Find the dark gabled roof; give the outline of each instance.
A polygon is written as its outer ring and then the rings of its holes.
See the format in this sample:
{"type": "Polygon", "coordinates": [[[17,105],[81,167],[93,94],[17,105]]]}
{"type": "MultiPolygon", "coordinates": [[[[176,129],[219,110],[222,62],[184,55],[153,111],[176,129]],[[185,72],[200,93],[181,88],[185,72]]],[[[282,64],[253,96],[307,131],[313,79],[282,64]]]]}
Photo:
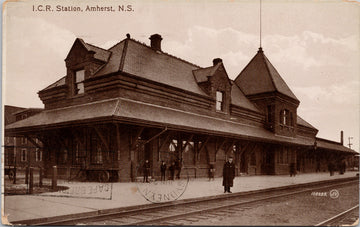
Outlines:
{"type": "MultiPolygon", "coordinates": [[[[108,57],[107,62],[96,71],[92,77],[96,77],[118,72],[123,72],[157,82],[178,88],[198,94],[208,96],[199,86],[198,83],[206,81],[208,76],[212,76],[223,63],[219,63],[214,66],[203,68],[179,58],[166,53],[153,50],[151,47],[132,39],[128,38],[123,40],[107,50],[105,50],[84,42],[82,39],[78,38],[75,42],[79,42],[88,50],[92,50],[102,55],[104,60],[108,57]]],[[[232,85],[234,88],[232,92],[232,104],[258,112],[260,111],[248,100],[240,89],[236,86],[232,85]]],[[[46,90],[64,85],[66,76],[65,76],[54,83],[42,90],[46,90]]]]}
{"type": "Polygon", "coordinates": [[[245,95],[252,95],[277,91],[282,94],[298,101],[298,100],[294,94],[287,85],[275,68],[264,54],[260,47],[259,50],[252,60],[248,64],[238,76],[235,80],[235,82],[241,89],[245,95]]]}
{"type": "Polygon", "coordinates": [[[238,86],[233,82],[232,81],[231,98],[231,103],[234,105],[248,109],[256,112],[260,113],[260,112],[257,108],[252,102],[248,100],[238,86]]]}
{"type": "Polygon", "coordinates": [[[316,128],[306,121],[299,116],[297,114],[297,124],[300,125],[310,128],[317,130],[316,128]]]}
{"type": "Polygon", "coordinates": [[[219,63],[220,64],[216,64],[216,65],[204,68],[202,68],[194,70],[193,71],[194,76],[198,84],[199,83],[205,82],[209,79],[207,78],[210,77],[214,75],[214,74],[221,64],[219,63]]]}
{"type": "Polygon", "coordinates": [[[197,84],[191,71],[201,68],[200,67],[160,51],[155,51],[150,47],[137,41],[128,38],[108,50],[113,53],[109,60],[109,63],[97,72],[94,76],[100,76],[115,72],[121,71],[133,75],[175,87],[201,95],[206,95],[197,84]]]}
{"type": "Polygon", "coordinates": [[[106,62],[108,61],[111,54],[111,52],[107,50],[101,48],[88,43],[85,43],[81,38],[77,38],[84,46],[88,51],[95,51],[94,58],[100,60],[104,62],[106,62]]]}

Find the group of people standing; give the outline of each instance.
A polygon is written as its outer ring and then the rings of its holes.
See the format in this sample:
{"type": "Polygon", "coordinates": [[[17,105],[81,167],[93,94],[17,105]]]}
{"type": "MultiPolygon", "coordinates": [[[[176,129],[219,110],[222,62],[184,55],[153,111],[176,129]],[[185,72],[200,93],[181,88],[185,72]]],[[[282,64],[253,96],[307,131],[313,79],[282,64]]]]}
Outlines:
{"type": "MultiPolygon", "coordinates": [[[[182,168],[182,164],[181,160],[175,160],[177,161],[172,161],[171,165],[168,168],[165,161],[161,161],[160,169],[161,175],[161,181],[165,181],[166,179],[166,170],[169,170],[170,173],[169,180],[174,180],[175,178],[175,171],[176,173],[176,179],[180,179],[181,170],[182,168]]],[[[150,172],[150,164],[148,160],[145,160],[145,162],[143,166],[143,173],[144,175],[143,182],[149,182],[148,179],[150,172]]]]}
{"type": "Polygon", "coordinates": [[[175,178],[175,170],[176,172],[176,179],[180,179],[180,177],[182,166],[182,161],[180,160],[176,160],[178,161],[173,161],[169,167],[167,168],[165,161],[162,161],[160,167],[161,177],[161,181],[165,181],[166,179],[166,170],[168,169],[170,173],[169,181],[170,180],[174,180],[175,178]]]}
{"type": "MultiPolygon", "coordinates": [[[[233,181],[235,177],[235,165],[232,157],[229,157],[228,161],[225,162],[223,169],[223,179],[224,193],[233,193],[230,191],[230,187],[233,187],[233,181]]],[[[181,160],[176,160],[178,161],[173,161],[169,167],[167,168],[166,162],[162,160],[160,167],[161,177],[161,181],[165,181],[166,179],[166,170],[168,169],[170,173],[170,178],[169,176],[170,181],[175,179],[175,171],[177,171],[176,175],[176,179],[180,179],[181,170],[182,168],[182,164],[181,160]]],[[[150,164],[148,160],[145,160],[143,167],[143,171],[144,175],[143,182],[149,182],[148,179],[150,172],[150,164]]],[[[214,178],[214,175],[215,169],[213,165],[210,169],[211,174],[211,178],[214,178]]]]}

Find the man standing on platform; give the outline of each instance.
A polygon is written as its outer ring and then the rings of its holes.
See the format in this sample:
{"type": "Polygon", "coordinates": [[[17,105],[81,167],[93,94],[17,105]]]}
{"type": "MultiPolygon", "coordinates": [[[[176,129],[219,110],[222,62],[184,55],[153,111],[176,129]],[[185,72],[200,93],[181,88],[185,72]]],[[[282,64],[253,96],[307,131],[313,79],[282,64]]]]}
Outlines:
{"type": "Polygon", "coordinates": [[[225,162],[223,169],[223,179],[224,193],[229,192],[227,193],[232,193],[229,188],[233,186],[233,180],[235,176],[235,166],[233,162],[233,158],[231,157],[230,156],[227,162],[225,162]]]}
{"type": "Polygon", "coordinates": [[[165,162],[163,160],[160,166],[161,174],[161,181],[165,181],[165,177],[166,169],[167,167],[165,162]]]}
{"type": "Polygon", "coordinates": [[[170,174],[170,180],[174,180],[175,169],[176,167],[175,162],[172,162],[172,163],[169,168],[170,174]]]}
{"type": "Polygon", "coordinates": [[[150,171],[150,164],[148,160],[146,160],[143,167],[143,171],[144,175],[143,182],[147,182],[148,184],[149,180],[148,182],[148,178],[150,171]]]}

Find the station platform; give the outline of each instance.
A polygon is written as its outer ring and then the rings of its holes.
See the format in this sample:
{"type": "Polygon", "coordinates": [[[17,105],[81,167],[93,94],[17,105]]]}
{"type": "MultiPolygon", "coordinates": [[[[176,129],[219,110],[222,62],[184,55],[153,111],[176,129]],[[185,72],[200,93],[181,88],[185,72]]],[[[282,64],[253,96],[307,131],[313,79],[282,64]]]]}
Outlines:
{"type": "MultiPolygon", "coordinates": [[[[3,224],[7,224],[6,221],[10,223],[33,219],[38,219],[42,218],[46,220],[57,217],[68,217],[94,213],[95,214],[104,210],[108,211],[129,207],[151,204],[152,202],[139,192],[139,184],[147,184],[142,182],[114,183],[78,182],[70,182],[58,180],[58,185],[69,187],[69,189],[63,191],[39,194],[35,195],[10,195],[2,197],[3,207],[3,224]]],[[[263,175],[259,176],[239,176],[234,179],[234,185],[231,189],[232,193],[254,191],[264,189],[328,180],[343,178],[355,177],[358,172],[351,171],[341,175],[338,173],[331,177],[329,173],[317,173],[299,174],[293,177],[287,175],[275,176],[267,176],[263,175]]],[[[224,190],[222,184],[222,178],[216,178],[211,181],[205,178],[189,179],[183,193],[176,200],[182,200],[193,199],[210,196],[224,195],[224,190]]]]}

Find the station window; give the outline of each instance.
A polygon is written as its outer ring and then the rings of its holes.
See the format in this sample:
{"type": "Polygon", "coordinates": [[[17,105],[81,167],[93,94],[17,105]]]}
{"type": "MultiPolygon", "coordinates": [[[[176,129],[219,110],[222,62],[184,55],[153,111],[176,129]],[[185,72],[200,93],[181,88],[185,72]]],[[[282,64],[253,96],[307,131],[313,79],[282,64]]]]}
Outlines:
{"type": "Polygon", "coordinates": [[[289,110],[285,109],[283,109],[282,111],[281,109],[280,116],[280,123],[283,125],[292,126],[293,124],[293,118],[292,114],[289,110]]]}
{"type": "Polygon", "coordinates": [[[224,107],[224,96],[223,92],[219,91],[216,91],[216,110],[219,111],[223,111],[224,107]]]}
{"type": "Polygon", "coordinates": [[[66,163],[68,159],[68,151],[69,150],[65,149],[60,153],[59,152],[60,158],[59,156],[60,160],[60,163],[66,163]]]}
{"type": "Polygon", "coordinates": [[[23,137],[21,137],[21,144],[27,144],[27,138],[23,137]]]}
{"type": "Polygon", "coordinates": [[[175,152],[176,151],[177,143],[178,143],[177,140],[172,140],[170,143],[169,147],[169,151],[171,152],[175,152]]]}
{"type": "Polygon", "coordinates": [[[80,147],[79,149],[80,145],[79,143],[75,143],[75,162],[76,164],[79,163],[79,158],[80,160],[79,155],[80,157],[80,151],[79,153],[80,147]]]}
{"type": "Polygon", "coordinates": [[[100,145],[98,145],[95,150],[93,150],[91,158],[91,162],[94,164],[102,164],[103,162],[102,149],[100,145]]]}
{"type": "Polygon", "coordinates": [[[21,149],[21,160],[22,162],[26,162],[27,160],[27,149],[25,148],[23,149],[21,149]]]}
{"type": "Polygon", "coordinates": [[[42,160],[42,151],[38,148],[36,148],[35,154],[35,158],[36,162],[41,162],[42,160]]]}
{"type": "Polygon", "coordinates": [[[184,152],[188,152],[189,150],[194,149],[194,142],[190,141],[191,142],[183,141],[183,150],[184,152]]]}
{"type": "Polygon", "coordinates": [[[195,164],[195,157],[194,146],[194,142],[190,141],[191,142],[183,141],[183,154],[184,165],[191,165],[195,164]]]}
{"type": "Polygon", "coordinates": [[[98,147],[97,150],[95,157],[95,163],[99,164],[103,163],[102,151],[101,147],[98,147]]]}
{"type": "Polygon", "coordinates": [[[75,159],[74,157],[75,164],[82,164],[84,161],[86,157],[86,155],[82,145],[80,142],[81,141],[75,140],[73,149],[75,152],[74,151],[75,159]]]}
{"type": "Polygon", "coordinates": [[[85,70],[79,70],[75,72],[75,95],[78,94],[83,94],[84,92],[84,84],[85,74],[85,70]]]}

